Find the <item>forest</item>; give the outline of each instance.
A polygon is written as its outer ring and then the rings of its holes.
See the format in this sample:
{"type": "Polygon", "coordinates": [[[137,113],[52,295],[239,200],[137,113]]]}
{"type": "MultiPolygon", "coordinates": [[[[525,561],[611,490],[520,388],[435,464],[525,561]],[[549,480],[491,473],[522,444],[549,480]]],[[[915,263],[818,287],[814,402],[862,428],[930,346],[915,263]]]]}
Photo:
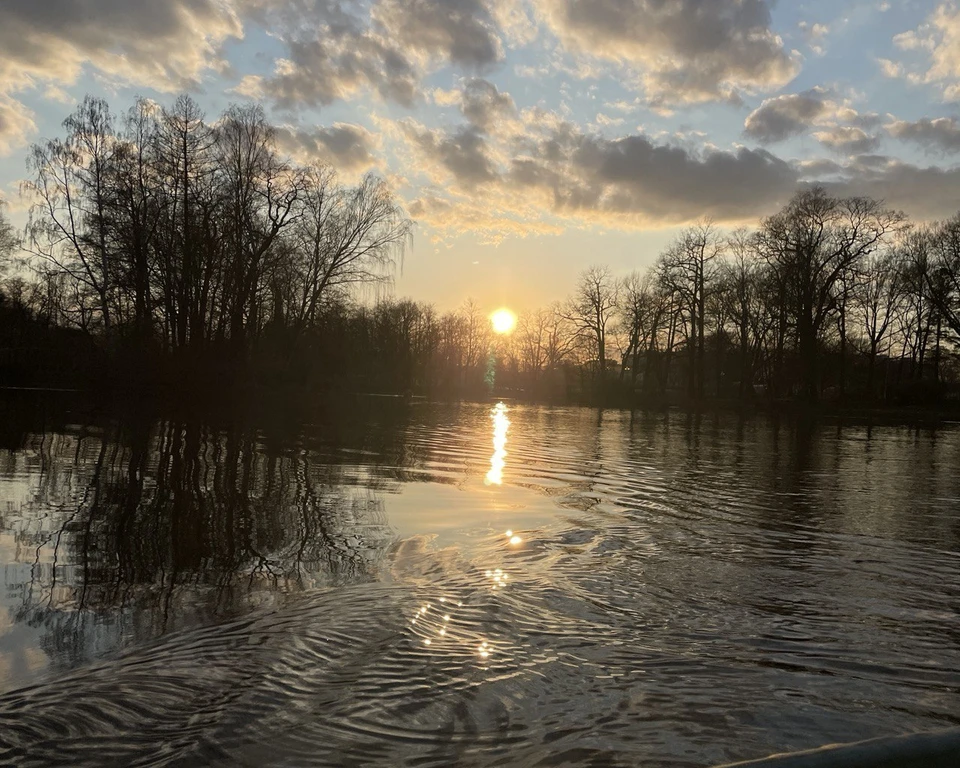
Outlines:
{"type": "Polygon", "coordinates": [[[781,210],[750,227],[725,231],[707,219],[682,230],[661,254],[637,254],[637,262],[653,265],[622,277],[601,264],[585,268],[565,299],[520,315],[515,333],[498,337],[491,331],[487,310],[470,301],[444,314],[428,304],[390,297],[391,282],[416,227],[385,180],[370,173],[353,186],[341,183],[334,168],[293,162],[278,147],[277,134],[259,106],[232,106],[212,122],[187,95],[166,107],[142,99],[118,117],[102,99],[87,97],[63,123],[63,136],[33,145],[22,197],[31,205],[28,223],[21,233],[0,213],[0,386],[59,386],[116,390],[150,387],[218,392],[229,382],[259,388],[302,388],[467,398],[490,393],[550,401],[631,404],[692,404],[714,401],[768,403],[829,401],[903,405],[941,404],[958,399],[960,321],[960,214],[944,222],[912,222],[877,199],[836,196],[825,186],[802,187],[781,210]]]}

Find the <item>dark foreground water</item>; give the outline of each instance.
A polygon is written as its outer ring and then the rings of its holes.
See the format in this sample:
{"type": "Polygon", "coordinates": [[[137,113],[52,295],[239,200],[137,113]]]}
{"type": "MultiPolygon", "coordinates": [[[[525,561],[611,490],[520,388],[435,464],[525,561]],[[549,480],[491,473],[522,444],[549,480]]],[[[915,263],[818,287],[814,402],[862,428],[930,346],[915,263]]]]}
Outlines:
{"type": "Polygon", "coordinates": [[[85,412],[53,418],[40,407],[0,430],[0,762],[17,765],[638,765],[700,766],[824,744],[960,724],[960,431],[777,424],[764,420],[487,405],[443,406],[347,405],[337,417],[293,418],[254,426],[85,412]]]}

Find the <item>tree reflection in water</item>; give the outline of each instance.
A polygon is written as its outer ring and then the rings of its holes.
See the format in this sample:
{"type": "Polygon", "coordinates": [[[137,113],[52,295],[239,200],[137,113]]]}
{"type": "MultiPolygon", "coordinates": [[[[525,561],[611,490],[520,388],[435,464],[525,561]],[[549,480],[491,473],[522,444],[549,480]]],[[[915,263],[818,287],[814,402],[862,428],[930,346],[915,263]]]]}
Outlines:
{"type": "MultiPolygon", "coordinates": [[[[325,425],[316,437],[261,432],[249,426],[211,427],[196,421],[157,421],[142,416],[99,428],[67,426],[20,435],[19,451],[0,451],[4,479],[20,478],[22,503],[0,506],[0,547],[7,549],[6,602],[14,624],[31,627],[52,662],[68,668],[94,656],[181,628],[223,619],[309,588],[372,580],[394,536],[383,509],[382,491],[392,489],[409,458],[402,444],[402,428],[377,430],[376,438],[342,425],[325,425]],[[396,441],[393,445],[364,446],[369,439],[396,441]],[[358,454],[384,464],[358,464],[358,454]]],[[[4,626],[0,621],[0,652],[4,626]]]]}

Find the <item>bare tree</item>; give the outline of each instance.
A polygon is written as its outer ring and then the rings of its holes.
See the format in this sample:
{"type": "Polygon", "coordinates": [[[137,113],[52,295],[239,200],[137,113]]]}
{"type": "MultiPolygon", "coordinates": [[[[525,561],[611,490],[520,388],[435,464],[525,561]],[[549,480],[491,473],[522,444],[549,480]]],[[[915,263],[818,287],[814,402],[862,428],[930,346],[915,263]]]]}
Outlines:
{"type": "Polygon", "coordinates": [[[303,176],[280,159],[274,148],[274,130],[267,122],[261,106],[231,107],[222,118],[217,130],[217,186],[224,198],[223,203],[225,227],[221,238],[225,242],[226,254],[224,294],[231,344],[236,354],[242,354],[248,338],[258,333],[264,311],[262,304],[267,283],[265,277],[273,267],[270,250],[287,224],[296,215],[295,208],[304,188],[303,176]]]}
{"type": "Polygon", "coordinates": [[[661,255],[657,266],[658,278],[663,286],[676,295],[687,329],[687,342],[690,359],[688,386],[690,397],[703,396],[705,380],[705,334],[707,293],[714,275],[717,257],[721,255],[725,244],[719,232],[711,222],[705,221],[682,231],[674,241],[661,255]]]}
{"type": "Polygon", "coordinates": [[[728,236],[726,250],[730,257],[720,267],[722,296],[739,351],[740,372],[739,395],[742,400],[752,391],[756,346],[756,327],[755,319],[759,278],[759,266],[756,260],[755,242],[752,234],[745,229],[737,229],[728,236]]]}
{"type": "Polygon", "coordinates": [[[388,282],[412,234],[413,226],[384,180],[370,174],[366,175],[356,188],[345,189],[337,185],[334,173],[327,168],[311,168],[304,171],[305,186],[293,235],[292,252],[299,283],[294,328],[300,333],[312,320],[327,295],[359,286],[388,282]]]}
{"type": "Polygon", "coordinates": [[[931,244],[933,255],[932,269],[928,270],[926,277],[928,296],[935,306],[943,320],[954,334],[960,335],[960,214],[952,219],[937,225],[932,233],[931,244]]]}
{"type": "Polygon", "coordinates": [[[0,278],[3,274],[6,266],[7,259],[15,252],[19,245],[19,240],[16,235],[14,228],[7,219],[4,209],[4,203],[0,200],[0,278]]]}
{"type": "Polygon", "coordinates": [[[852,289],[852,302],[854,314],[867,340],[868,369],[867,392],[869,397],[873,398],[876,363],[879,350],[900,311],[905,296],[904,285],[904,272],[897,251],[892,249],[867,258],[861,266],[852,289]]]}
{"type": "Polygon", "coordinates": [[[662,295],[658,293],[653,273],[649,271],[643,274],[634,271],[623,279],[620,286],[618,311],[626,338],[623,362],[621,368],[621,380],[629,364],[631,375],[631,383],[635,384],[640,373],[640,362],[646,353],[648,360],[653,350],[652,347],[662,322],[665,306],[662,295]]]}
{"type": "Polygon", "coordinates": [[[219,303],[219,280],[225,259],[221,223],[221,196],[215,181],[216,163],[216,136],[196,102],[187,96],[180,96],[170,109],[164,109],[160,116],[156,140],[157,192],[163,214],[155,244],[157,255],[156,271],[159,280],[166,337],[174,348],[192,347],[197,354],[216,328],[221,339],[226,335],[225,306],[219,303]]]}
{"type": "Polygon", "coordinates": [[[522,371],[531,376],[535,386],[543,372],[557,369],[570,355],[576,344],[576,330],[566,318],[558,304],[520,315],[515,335],[517,351],[522,371]]]}
{"type": "Polygon", "coordinates": [[[802,378],[802,393],[807,400],[816,401],[819,393],[819,346],[826,323],[835,304],[835,287],[844,271],[852,268],[882,245],[885,239],[898,230],[904,221],[903,214],[885,208],[880,201],[862,197],[836,198],[829,196],[821,186],[798,192],[782,211],[764,220],[758,234],[758,248],[762,257],[777,270],[784,282],[789,312],[795,319],[802,378]]]}
{"type": "Polygon", "coordinates": [[[574,326],[579,334],[591,341],[597,365],[597,375],[602,380],[606,369],[607,335],[618,301],[619,286],[607,266],[593,266],[581,273],[573,295],[568,301],[563,311],[564,315],[574,326]]]}
{"type": "Polygon", "coordinates": [[[77,281],[79,302],[86,303],[86,295],[93,297],[104,330],[111,327],[111,292],[112,284],[108,226],[106,213],[108,180],[115,142],[112,128],[113,118],[105,101],[87,97],[74,113],[63,122],[67,135],[65,140],[55,139],[33,146],[28,162],[33,178],[26,185],[26,190],[36,201],[31,211],[28,227],[28,249],[77,281]]]}

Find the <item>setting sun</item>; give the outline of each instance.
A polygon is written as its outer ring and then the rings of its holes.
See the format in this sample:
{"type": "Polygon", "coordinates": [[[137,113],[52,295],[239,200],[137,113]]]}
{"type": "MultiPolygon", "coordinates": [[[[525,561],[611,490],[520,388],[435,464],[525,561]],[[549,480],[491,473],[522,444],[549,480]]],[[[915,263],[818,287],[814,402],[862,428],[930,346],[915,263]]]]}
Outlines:
{"type": "Polygon", "coordinates": [[[490,317],[493,329],[497,334],[509,334],[515,329],[517,322],[517,316],[510,309],[502,308],[494,312],[490,317]]]}

